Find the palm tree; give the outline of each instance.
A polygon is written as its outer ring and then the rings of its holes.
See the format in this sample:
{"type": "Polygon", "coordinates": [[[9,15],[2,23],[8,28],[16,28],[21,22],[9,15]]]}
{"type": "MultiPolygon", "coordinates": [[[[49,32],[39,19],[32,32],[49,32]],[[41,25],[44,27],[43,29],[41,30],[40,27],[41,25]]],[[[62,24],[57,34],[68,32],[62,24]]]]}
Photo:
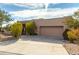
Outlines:
{"type": "Polygon", "coordinates": [[[6,12],[5,11],[0,9],[0,30],[1,30],[3,22],[7,22],[12,20],[11,17],[11,15],[10,15],[6,12]]]}

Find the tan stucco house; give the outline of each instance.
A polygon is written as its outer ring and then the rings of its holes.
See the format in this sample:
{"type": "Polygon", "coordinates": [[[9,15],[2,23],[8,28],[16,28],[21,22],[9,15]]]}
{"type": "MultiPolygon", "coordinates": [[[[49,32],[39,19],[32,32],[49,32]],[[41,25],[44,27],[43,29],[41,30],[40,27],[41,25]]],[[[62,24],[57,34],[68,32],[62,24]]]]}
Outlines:
{"type": "MultiPolygon", "coordinates": [[[[30,21],[34,21],[37,27],[37,34],[39,35],[52,36],[62,36],[63,32],[65,29],[64,20],[70,17],[63,17],[61,18],[46,19],[34,19],[30,21]]],[[[23,24],[29,21],[21,21],[23,24]]]]}

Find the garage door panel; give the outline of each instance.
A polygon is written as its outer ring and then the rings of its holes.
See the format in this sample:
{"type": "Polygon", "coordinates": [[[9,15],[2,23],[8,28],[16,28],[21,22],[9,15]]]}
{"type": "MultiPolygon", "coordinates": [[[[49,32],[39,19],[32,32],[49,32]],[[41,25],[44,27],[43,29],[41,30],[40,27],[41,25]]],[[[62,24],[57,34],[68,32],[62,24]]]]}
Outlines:
{"type": "Polygon", "coordinates": [[[40,28],[40,33],[41,35],[45,35],[56,36],[62,36],[63,30],[63,26],[43,26],[41,27],[40,28]]]}

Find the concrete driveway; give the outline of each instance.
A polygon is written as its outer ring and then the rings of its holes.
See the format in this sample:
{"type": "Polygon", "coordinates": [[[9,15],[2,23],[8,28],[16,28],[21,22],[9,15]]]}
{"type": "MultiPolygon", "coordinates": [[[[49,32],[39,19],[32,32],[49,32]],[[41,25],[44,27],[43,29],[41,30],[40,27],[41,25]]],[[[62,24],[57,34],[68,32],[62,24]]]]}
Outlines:
{"type": "Polygon", "coordinates": [[[30,55],[36,55],[34,54],[39,55],[41,54],[42,55],[46,54],[44,55],[49,55],[47,54],[52,55],[68,55],[67,51],[66,50],[63,46],[64,43],[65,45],[66,41],[65,42],[62,38],[54,37],[40,36],[23,36],[18,40],[11,40],[0,42],[0,54],[4,54],[2,55],[6,54],[15,55],[13,54],[18,55],[25,54],[25,55],[29,54],[28,55],[32,54],[30,55]]]}

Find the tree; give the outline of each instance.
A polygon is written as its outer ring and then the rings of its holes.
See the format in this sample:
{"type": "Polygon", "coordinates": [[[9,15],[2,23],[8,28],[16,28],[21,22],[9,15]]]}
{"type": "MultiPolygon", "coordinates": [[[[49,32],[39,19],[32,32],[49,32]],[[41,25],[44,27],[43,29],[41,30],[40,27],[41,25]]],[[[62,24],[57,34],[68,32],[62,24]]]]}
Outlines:
{"type": "Polygon", "coordinates": [[[5,11],[0,9],[0,30],[1,30],[3,22],[7,22],[12,20],[11,17],[11,15],[10,15],[6,12],[5,11]]]}
{"type": "Polygon", "coordinates": [[[75,19],[79,20],[79,10],[75,12],[73,16],[75,19]]]}
{"type": "Polygon", "coordinates": [[[68,28],[77,28],[79,25],[79,21],[75,19],[71,18],[73,19],[68,19],[65,21],[65,25],[66,24],[68,28]]]}
{"type": "Polygon", "coordinates": [[[26,25],[26,32],[30,35],[36,35],[36,29],[37,29],[36,25],[34,21],[29,21],[31,22],[27,22],[26,25]]]}
{"type": "Polygon", "coordinates": [[[16,38],[18,39],[20,37],[22,33],[22,24],[19,22],[15,22],[17,23],[12,24],[10,27],[11,34],[16,38]]]}

